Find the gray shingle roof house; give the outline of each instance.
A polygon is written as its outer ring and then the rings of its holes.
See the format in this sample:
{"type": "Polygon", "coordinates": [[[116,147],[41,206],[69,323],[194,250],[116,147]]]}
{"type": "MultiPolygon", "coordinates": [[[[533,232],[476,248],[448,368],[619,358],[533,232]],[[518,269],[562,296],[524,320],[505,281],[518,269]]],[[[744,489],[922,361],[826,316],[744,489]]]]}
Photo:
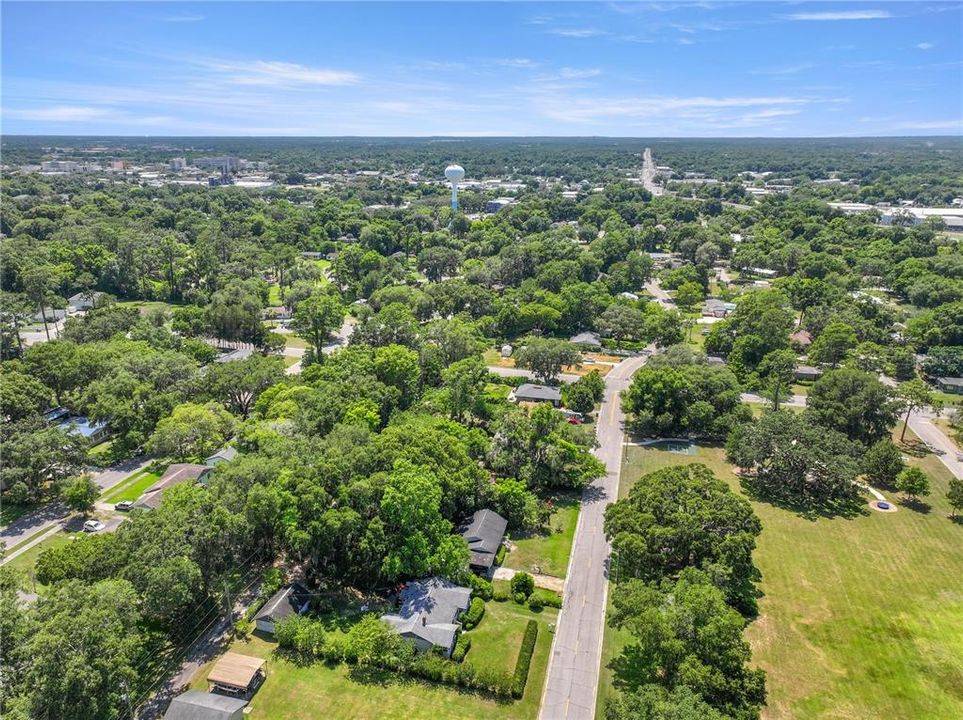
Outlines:
{"type": "Polygon", "coordinates": [[[245,359],[254,354],[255,350],[251,348],[238,348],[221,355],[215,358],[215,362],[220,363],[226,363],[245,359]]]}
{"type": "Polygon", "coordinates": [[[508,524],[506,519],[489,509],[477,510],[470,523],[462,529],[461,533],[469,546],[470,554],[469,566],[476,571],[486,572],[494,565],[495,556],[502,542],[508,524]]]}
{"type": "Polygon", "coordinates": [[[310,595],[305,587],[298,583],[294,583],[280,589],[268,600],[255,617],[255,624],[258,629],[273,634],[277,623],[296,614],[303,614],[308,608],[310,604],[310,595]]]}
{"type": "Polygon", "coordinates": [[[602,345],[600,336],[598,333],[590,331],[583,331],[573,336],[568,341],[574,344],[589,346],[598,348],[602,345]]]}
{"type": "Polygon", "coordinates": [[[210,469],[206,466],[197,464],[182,463],[170,465],[164,475],[148,488],[131,507],[146,510],[153,510],[160,506],[163,492],[170,487],[183,482],[197,480],[210,469]]]}
{"type": "Polygon", "coordinates": [[[460,624],[457,620],[460,613],[470,606],[471,589],[458,586],[441,578],[433,577],[422,580],[409,582],[400,594],[401,604],[397,613],[383,615],[382,619],[401,636],[412,641],[419,650],[425,651],[435,647],[441,647],[447,657],[451,655],[460,624]]]}
{"type": "Polygon", "coordinates": [[[212,467],[222,462],[229,462],[235,458],[238,454],[238,451],[232,446],[227,446],[220,449],[205,459],[205,466],[212,467]]]}
{"type": "Polygon", "coordinates": [[[954,394],[963,394],[963,378],[955,377],[940,377],[935,380],[941,391],[954,394]]]}
{"type": "Polygon", "coordinates": [[[820,368],[804,365],[798,365],[794,371],[795,380],[810,381],[818,380],[822,376],[823,372],[820,368]]]}
{"type": "Polygon", "coordinates": [[[511,392],[508,399],[514,402],[549,402],[558,407],[561,403],[561,394],[559,388],[528,383],[519,386],[511,392]]]}
{"type": "Polygon", "coordinates": [[[248,704],[245,700],[212,693],[194,690],[189,690],[172,700],[164,716],[164,720],[240,720],[244,717],[243,710],[248,704]]]}

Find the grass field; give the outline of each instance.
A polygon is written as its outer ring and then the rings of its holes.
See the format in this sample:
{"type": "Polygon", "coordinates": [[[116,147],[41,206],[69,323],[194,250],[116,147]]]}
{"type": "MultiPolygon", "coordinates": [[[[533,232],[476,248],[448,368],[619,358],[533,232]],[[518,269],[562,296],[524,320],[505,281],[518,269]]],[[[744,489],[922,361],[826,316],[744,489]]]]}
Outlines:
{"type": "MultiPolygon", "coordinates": [[[[537,715],[552,637],[548,627],[556,618],[555,610],[547,610],[537,615],[515,604],[488,602],[485,618],[472,633],[473,645],[465,660],[480,664],[496,662],[512,673],[526,620],[533,617],[541,624],[524,697],[520,701],[497,700],[453,687],[428,683],[379,670],[360,670],[344,664],[333,666],[322,663],[301,664],[275,653],[276,644],[260,635],[235,642],[230,649],[243,654],[267,658],[266,670],[267,678],[252,700],[249,718],[271,720],[438,720],[533,720],[537,715]],[[511,650],[505,643],[516,643],[511,650]]],[[[208,663],[199,670],[192,683],[194,689],[206,689],[206,677],[213,663],[208,663]]]]}
{"type": "Polygon", "coordinates": [[[147,315],[156,310],[161,310],[167,313],[171,312],[176,305],[170,303],[159,301],[122,301],[116,303],[117,306],[135,308],[139,310],[142,315],[147,315]]]}
{"type": "Polygon", "coordinates": [[[68,533],[60,531],[9,561],[3,566],[19,572],[20,589],[25,591],[42,593],[47,586],[35,581],[32,576],[39,556],[44,550],[62,546],[71,541],[72,537],[76,537],[78,533],[68,533]]]}
{"type": "MultiPolygon", "coordinates": [[[[766,503],[752,502],[764,528],[754,557],[761,574],[760,616],[746,631],[752,646],[754,664],[766,670],[769,704],[762,716],[767,720],[863,720],[871,717],[892,720],[963,717],[963,525],[949,520],[945,492],[950,474],[932,455],[910,461],[928,472],[933,491],[922,511],[902,506],[892,515],[868,511],[853,518],[806,518],[766,503]]],[[[695,457],[629,446],[624,462],[620,495],[624,495],[638,477],[657,468],[678,463],[704,462],[736,489],[739,485],[719,448],[701,448],[695,457]]],[[[607,627],[603,651],[603,672],[598,717],[605,697],[611,694],[612,675],[605,667],[626,639],[607,627]]]]}
{"type": "Polygon", "coordinates": [[[579,497],[573,494],[557,496],[553,501],[556,508],[553,512],[549,524],[552,532],[545,534],[538,534],[527,537],[512,538],[513,548],[506,556],[504,563],[506,567],[533,573],[538,566],[538,573],[564,578],[566,574],[573,538],[579,512],[579,497]]]}
{"type": "Polygon", "coordinates": [[[300,337],[293,334],[284,334],[285,341],[285,345],[288,347],[306,349],[307,345],[306,341],[300,337]]]}
{"type": "Polygon", "coordinates": [[[274,283],[269,286],[268,301],[268,307],[274,307],[281,306],[283,301],[281,295],[281,290],[279,284],[274,283]]]}
{"type": "Polygon", "coordinates": [[[100,499],[105,502],[118,503],[127,500],[135,500],[141,496],[143,492],[160,478],[166,468],[162,467],[153,472],[146,469],[136,473],[104,495],[100,499]]]}

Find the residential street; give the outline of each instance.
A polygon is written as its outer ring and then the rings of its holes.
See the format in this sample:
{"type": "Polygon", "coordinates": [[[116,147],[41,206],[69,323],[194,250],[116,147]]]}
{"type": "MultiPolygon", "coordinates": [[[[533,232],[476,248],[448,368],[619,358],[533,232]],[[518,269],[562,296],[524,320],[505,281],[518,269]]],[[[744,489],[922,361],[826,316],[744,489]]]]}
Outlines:
{"type": "Polygon", "coordinates": [[[619,393],[628,386],[631,376],[645,361],[645,356],[627,358],[606,376],[605,396],[598,414],[596,455],[607,466],[608,474],[591,484],[584,492],[565,584],[564,605],[558,619],[539,716],[540,720],[593,720],[599,677],[608,588],[607,563],[610,549],[603,532],[604,510],[617,498],[623,447],[623,414],[620,407],[619,393]]]}
{"type": "MultiPolygon", "coordinates": [[[[349,315],[345,319],[342,325],[331,342],[322,347],[323,354],[331,354],[336,350],[347,345],[354,327],[357,322],[355,318],[349,315]]],[[[305,350],[300,348],[286,348],[284,355],[290,356],[303,357],[305,350]]],[[[299,374],[302,369],[301,360],[285,369],[287,374],[299,374]]]]}
{"type": "MultiPolygon", "coordinates": [[[[52,502],[26,514],[8,525],[0,529],[0,539],[9,549],[22,542],[43,529],[52,527],[64,519],[70,513],[65,505],[59,502],[52,502]]],[[[135,472],[137,472],[151,463],[154,459],[142,456],[94,473],[94,480],[103,492],[113,488],[135,472]]]]}

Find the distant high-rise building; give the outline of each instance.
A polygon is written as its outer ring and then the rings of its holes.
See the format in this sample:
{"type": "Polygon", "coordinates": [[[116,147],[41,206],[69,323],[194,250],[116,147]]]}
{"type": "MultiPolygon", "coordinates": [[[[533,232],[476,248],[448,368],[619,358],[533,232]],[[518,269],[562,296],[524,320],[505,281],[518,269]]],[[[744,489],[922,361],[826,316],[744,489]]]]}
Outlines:
{"type": "Polygon", "coordinates": [[[170,170],[175,171],[183,170],[187,165],[186,158],[172,158],[169,162],[169,166],[170,170]]]}
{"type": "Polygon", "coordinates": [[[227,156],[219,156],[217,157],[199,157],[193,159],[192,164],[196,167],[203,169],[216,169],[220,170],[224,173],[236,172],[240,166],[238,158],[227,156]]]}

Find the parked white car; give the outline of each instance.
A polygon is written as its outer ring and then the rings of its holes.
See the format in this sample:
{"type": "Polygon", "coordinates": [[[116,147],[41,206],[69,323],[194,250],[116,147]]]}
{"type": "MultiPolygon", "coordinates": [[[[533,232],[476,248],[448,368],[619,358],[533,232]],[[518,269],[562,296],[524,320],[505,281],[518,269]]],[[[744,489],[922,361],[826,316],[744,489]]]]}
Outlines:
{"type": "Polygon", "coordinates": [[[102,530],[105,528],[105,524],[103,522],[96,520],[89,520],[84,523],[83,528],[83,532],[97,532],[102,530]]]}

